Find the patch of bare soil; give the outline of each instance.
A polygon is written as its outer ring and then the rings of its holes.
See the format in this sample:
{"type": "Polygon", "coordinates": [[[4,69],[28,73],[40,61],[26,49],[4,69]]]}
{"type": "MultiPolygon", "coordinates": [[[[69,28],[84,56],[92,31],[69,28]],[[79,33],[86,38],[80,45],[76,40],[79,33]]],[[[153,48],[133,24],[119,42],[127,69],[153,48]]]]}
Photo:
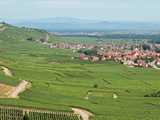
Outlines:
{"type": "Polygon", "coordinates": [[[16,87],[3,84],[0,84],[0,98],[18,98],[19,96],[18,95],[23,92],[27,89],[31,87],[31,83],[30,83],[27,81],[23,80],[23,81],[19,83],[20,84],[16,86],[16,87]]]}
{"type": "Polygon", "coordinates": [[[12,73],[7,67],[1,66],[2,70],[6,76],[12,77],[14,75],[12,73]]]}
{"type": "Polygon", "coordinates": [[[15,87],[13,86],[2,84],[0,84],[0,98],[8,98],[8,97],[12,92],[13,90],[14,92],[15,87]]]}
{"type": "Polygon", "coordinates": [[[84,120],[89,120],[91,116],[92,118],[93,114],[90,112],[86,110],[79,108],[72,108],[72,110],[73,110],[75,114],[79,114],[82,118],[84,120]]]}
{"type": "Polygon", "coordinates": [[[15,88],[11,94],[8,96],[11,98],[17,98],[19,94],[25,91],[26,89],[31,87],[31,84],[27,81],[23,80],[20,84],[19,82],[19,85],[15,87],[15,88]]]}

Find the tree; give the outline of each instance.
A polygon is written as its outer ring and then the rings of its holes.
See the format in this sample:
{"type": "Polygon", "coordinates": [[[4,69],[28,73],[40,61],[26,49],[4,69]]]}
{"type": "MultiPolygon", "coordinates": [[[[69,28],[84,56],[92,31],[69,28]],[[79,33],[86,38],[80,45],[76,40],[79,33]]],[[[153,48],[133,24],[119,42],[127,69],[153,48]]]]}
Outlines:
{"type": "Polygon", "coordinates": [[[160,53],[160,48],[156,48],[155,51],[158,53],[160,53]]]}
{"type": "Polygon", "coordinates": [[[40,42],[44,43],[45,41],[46,43],[46,39],[44,38],[40,38],[40,42]]]}
{"type": "Polygon", "coordinates": [[[143,50],[150,50],[151,49],[150,45],[144,44],[142,46],[143,50]]]}
{"type": "Polygon", "coordinates": [[[30,37],[26,39],[29,41],[34,41],[33,37],[30,37]]]}
{"type": "Polygon", "coordinates": [[[94,84],[93,87],[94,88],[98,88],[98,84],[94,84]]]}

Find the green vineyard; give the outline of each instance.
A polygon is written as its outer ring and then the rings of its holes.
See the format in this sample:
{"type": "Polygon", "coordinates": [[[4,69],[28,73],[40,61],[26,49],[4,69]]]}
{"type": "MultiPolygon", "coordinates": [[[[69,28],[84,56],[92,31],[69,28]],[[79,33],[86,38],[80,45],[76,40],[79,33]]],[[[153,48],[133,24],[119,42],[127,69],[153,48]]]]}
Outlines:
{"type": "Polygon", "coordinates": [[[0,107],[0,120],[82,120],[80,116],[80,115],[75,114],[73,113],[61,112],[57,112],[43,111],[39,110],[23,109],[19,108],[7,107],[0,107]]]}

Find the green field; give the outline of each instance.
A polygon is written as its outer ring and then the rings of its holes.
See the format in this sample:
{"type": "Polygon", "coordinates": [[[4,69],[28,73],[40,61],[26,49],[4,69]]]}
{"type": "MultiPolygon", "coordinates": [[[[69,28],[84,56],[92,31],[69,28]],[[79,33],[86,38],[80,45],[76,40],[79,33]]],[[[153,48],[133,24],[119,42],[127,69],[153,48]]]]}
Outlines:
{"type": "MultiPolygon", "coordinates": [[[[29,107],[42,108],[58,111],[71,111],[71,107],[78,107],[86,109],[90,111],[95,115],[92,119],[95,120],[160,120],[160,98],[144,97],[144,95],[149,94],[160,89],[160,71],[152,69],[135,68],[131,68],[115,63],[111,61],[95,63],[86,62],[82,62],[78,60],[72,60],[71,57],[76,57],[79,55],[74,53],[70,50],[62,49],[50,49],[36,42],[27,41],[26,39],[29,37],[33,37],[37,38],[47,33],[35,30],[31,32],[26,30],[9,26],[5,31],[0,33],[0,64],[7,67],[14,73],[14,77],[6,77],[2,71],[0,71],[0,83],[4,83],[12,85],[16,85],[21,80],[29,80],[32,84],[32,88],[28,90],[21,94],[19,99],[0,99],[0,104],[5,105],[12,105],[29,107]],[[113,98],[113,94],[117,94],[118,98],[116,99],[113,98]],[[88,95],[88,99],[84,98],[88,95]]],[[[50,40],[53,41],[58,39],[50,40]]]]}

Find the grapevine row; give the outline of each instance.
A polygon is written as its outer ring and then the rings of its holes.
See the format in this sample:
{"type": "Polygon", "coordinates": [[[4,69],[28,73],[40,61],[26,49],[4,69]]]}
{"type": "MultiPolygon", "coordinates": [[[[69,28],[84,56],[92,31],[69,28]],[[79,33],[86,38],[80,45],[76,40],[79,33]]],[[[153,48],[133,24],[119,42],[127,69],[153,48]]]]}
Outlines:
{"type": "Polygon", "coordinates": [[[59,112],[43,111],[38,110],[24,109],[19,108],[7,107],[0,107],[0,120],[81,120],[81,117],[79,115],[71,113],[63,112],[59,112]]]}

